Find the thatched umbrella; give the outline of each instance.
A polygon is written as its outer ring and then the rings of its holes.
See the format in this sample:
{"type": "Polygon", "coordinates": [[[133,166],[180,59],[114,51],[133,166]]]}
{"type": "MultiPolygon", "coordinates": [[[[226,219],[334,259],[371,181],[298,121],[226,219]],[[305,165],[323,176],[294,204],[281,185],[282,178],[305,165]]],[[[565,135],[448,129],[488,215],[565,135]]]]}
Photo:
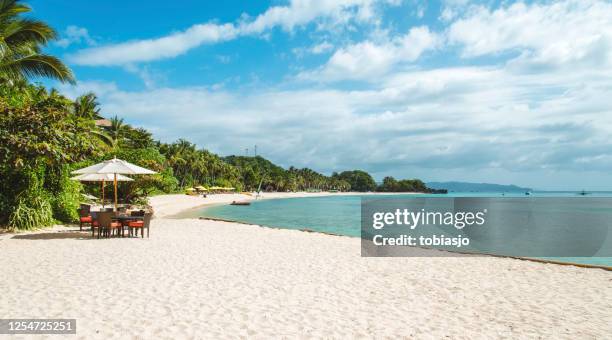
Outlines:
{"type": "Polygon", "coordinates": [[[71,172],[74,174],[113,174],[114,190],[114,207],[117,211],[117,176],[123,174],[129,174],[133,175],[142,174],[156,174],[156,172],[130,163],[116,158],[81,169],[71,172]]]}

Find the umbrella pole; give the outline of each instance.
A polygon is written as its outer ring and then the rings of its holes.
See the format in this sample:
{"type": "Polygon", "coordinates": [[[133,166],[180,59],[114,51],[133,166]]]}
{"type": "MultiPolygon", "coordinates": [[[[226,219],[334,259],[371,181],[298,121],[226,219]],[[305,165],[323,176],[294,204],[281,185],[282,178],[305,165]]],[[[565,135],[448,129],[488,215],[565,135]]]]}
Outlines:
{"type": "Polygon", "coordinates": [[[115,211],[117,211],[117,175],[115,172],[114,177],[114,191],[115,207],[115,211]]]}
{"type": "Polygon", "coordinates": [[[105,201],[105,190],[104,192],[105,188],[104,189],[105,185],[105,182],[106,181],[102,180],[102,208],[106,207],[105,206],[104,199],[105,201]]]}

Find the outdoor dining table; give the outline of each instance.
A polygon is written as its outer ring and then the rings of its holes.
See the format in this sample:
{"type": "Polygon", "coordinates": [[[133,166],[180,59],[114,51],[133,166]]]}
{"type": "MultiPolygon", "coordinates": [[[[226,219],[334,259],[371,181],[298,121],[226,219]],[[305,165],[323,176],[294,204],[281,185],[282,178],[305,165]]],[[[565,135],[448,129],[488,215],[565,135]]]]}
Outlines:
{"type": "Polygon", "coordinates": [[[118,215],[111,218],[112,220],[116,220],[122,222],[126,221],[130,221],[143,220],[144,218],[144,216],[140,216],[122,215],[118,215]]]}
{"type": "MultiPolygon", "coordinates": [[[[126,236],[124,232],[126,227],[128,226],[129,222],[136,221],[145,221],[145,215],[136,216],[138,215],[132,215],[128,212],[116,212],[110,217],[111,221],[120,222],[121,226],[119,235],[122,237],[126,236]]],[[[90,210],[89,213],[92,218],[94,222],[98,220],[98,215],[105,210],[90,210]]],[[[92,225],[92,237],[94,230],[92,225]]]]}
{"type": "Polygon", "coordinates": [[[122,225],[121,230],[121,237],[124,237],[124,226],[125,228],[127,222],[134,221],[143,220],[145,216],[133,216],[125,214],[120,214],[118,215],[113,217],[110,219],[121,222],[122,225]]]}

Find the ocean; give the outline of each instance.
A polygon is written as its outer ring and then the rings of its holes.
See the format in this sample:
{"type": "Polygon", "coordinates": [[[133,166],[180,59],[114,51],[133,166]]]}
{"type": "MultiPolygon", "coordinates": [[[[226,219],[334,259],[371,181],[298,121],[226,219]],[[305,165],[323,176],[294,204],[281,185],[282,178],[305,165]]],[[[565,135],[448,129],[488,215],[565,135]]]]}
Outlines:
{"type": "MultiPolygon", "coordinates": [[[[176,217],[185,218],[207,217],[287,229],[309,230],[353,237],[361,237],[361,199],[374,197],[370,195],[340,196],[333,196],[256,200],[249,206],[215,205],[184,213],[176,217]]],[[[597,192],[582,196],[575,192],[532,192],[528,197],[523,193],[451,193],[444,195],[377,195],[376,199],[380,198],[449,197],[491,197],[495,198],[508,197],[518,198],[523,197],[531,198],[548,197],[554,198],[565,197],[574,197],[578,199],[600,197],[612,197],[612,192],[597,192]]],[[[538,257],[556,261],[605,266],[612,266],[612,257],[538,257]]],[[[612,205],[609,210],[605,208],[612,220],[612,205]]],[[[554,237],[560,237],[556,233],[554,237]]]]}

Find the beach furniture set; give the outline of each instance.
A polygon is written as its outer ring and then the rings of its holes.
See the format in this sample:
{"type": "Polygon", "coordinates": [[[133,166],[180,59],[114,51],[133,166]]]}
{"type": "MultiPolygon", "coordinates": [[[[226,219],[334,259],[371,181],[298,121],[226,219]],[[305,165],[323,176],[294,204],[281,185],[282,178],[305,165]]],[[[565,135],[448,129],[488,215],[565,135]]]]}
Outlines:
{"type": "Polygon", "coordinates": [[[85,226],[90,226],[92,233],[92,237],[95,237],[97,232],[97,237],[111,237],[113,236],[122,237],[126,236],[125,232],[127,231],[129,236],[138,236],[139,231],[142,238],[144,238],[144,231],[147,230],[147,237],[150,237],[150,221],[153,213],[142,210],[129,211],[126,209],[120,209],[114,212],[112,208],[102,209],[95,211],[91,210],[91,206],[87,205],[82,205],[78,210],[80,226],[80,231],[85,226]]]}
{"type": "Polygon", "coordinates": [[[117,193],[117,187],[119,182],[130,182],[134,179],[123,175],[152,175],[157,174],[157,172],[141,167],[120,159],[114,158],[77,170],[70,172],[76,176],[70,179],[83,182],[100,182],[102,194],[102,208],[97,211],[91,210],[91,206],[83,204],[78,210],[80,226],[80,230],[83,230],[83,226],[90,225],[92,232],[92,237],[94,237],[97,228],[98,234],[98,238],[103,237],[110,237],[114,235],[124,237],[126,229],[129,236],[137,236],[139,231],[144,239],[144,229],[147,229],[147,238],[150,233],[149,228],[152,212],[146,212],[143,210],[129,211],[124,207],[119,207],[117,193]],[[114,189],[114,208],[104,208],[104,202],[105,186],[106,182],[112,182],[114,189]]]}

